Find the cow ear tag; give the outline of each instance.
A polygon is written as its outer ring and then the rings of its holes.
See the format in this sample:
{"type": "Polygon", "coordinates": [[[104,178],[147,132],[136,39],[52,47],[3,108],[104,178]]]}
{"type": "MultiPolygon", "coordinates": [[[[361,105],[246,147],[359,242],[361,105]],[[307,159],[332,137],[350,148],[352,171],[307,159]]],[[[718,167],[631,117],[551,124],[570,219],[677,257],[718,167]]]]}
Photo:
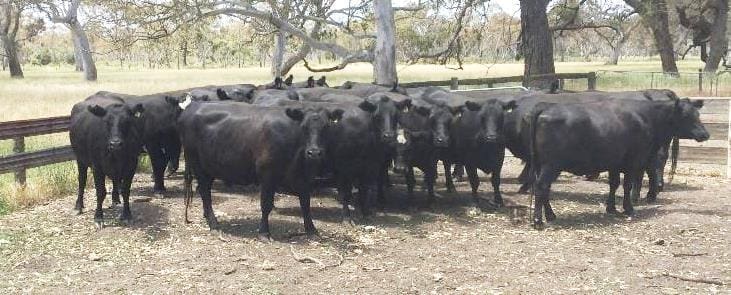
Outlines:
{"type": "Polygon", "coordinates": [[[190,105],[192,101],[192,95],[191,97],[190,93],[186,93],[185,97],[183,98],[183,102],[179,103],[179,107],[184,110],[190,105]]]}

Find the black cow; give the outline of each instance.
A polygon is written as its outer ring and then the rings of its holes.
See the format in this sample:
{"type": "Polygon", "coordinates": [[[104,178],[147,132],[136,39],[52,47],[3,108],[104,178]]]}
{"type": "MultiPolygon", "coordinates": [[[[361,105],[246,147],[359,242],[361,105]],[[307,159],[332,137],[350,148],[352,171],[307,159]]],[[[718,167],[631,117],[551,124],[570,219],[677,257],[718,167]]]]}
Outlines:
{"type": "MultiPolygon", "coordinates": [[[[512,111],[505,115],[504,125],[506,145],[513,155],[526,162],[525,166],[519,177],[519,181],[523,184],[519,190],[520,193],[526,193],[531,186],[531,180],[528,176],[528,172],[530,168],[530,158],[528,153],[527,140],[528,135],[520,133],[527,132],[523,125],[522,118],[533,110],[536,104],[543,102],[554,103],[579,103],[594,102],[613,99],[628,100],[656,100],[656,101],[677,99],[677,97],[672,91],[666,90],[651,90],[642,91],[608,92],[601,92],[595,91],[576,93],[550,94],[531,94],[517,98],[517,107],[512,111]]],[[[664,172],[665,163],[668,157],[668,142],[659,150],[655,168],[648,167],[648,174],[654,173],[658,175],[655,179],[654,185],[662,188],[662,178],[659,174],[664,172]]]]}
{"type": "Polygon", "coordinates": [[[327,147],[328,151],[326,173],[334,175],[334,186],[337,187],[343,204],[343,221],[352,222],[348,205],[351,199],[351,191],[354,186],[359,187],[359,208],[364,216],[368,216],[374,200],[374,195],[383,202],[385,198],[384,190],[386,166],[388,162],[395,153],[396,135],[396,126],[403,111],[410,106],[411,100],[407,99],[397,101],[391,100],[388,95],[375,94],[365,99],[337,92],[323,94],[318,101],[303,101],[299,102],[280,100],[279,105],[286,105],[322,106],[329,109],[338,108],[345,110],[343,117],[338,124],[327,132],[327,147]]]}
{"type": "Polygon", "coordinates": [[[550,186],[562,170],[579,175],[586,175],[604,171],[610,171],[610,192],[607,201],[607,212],[616,212],[614,195],[619,184],[619,173],[625,173],[623,206],[625,214],[631,215],[633,210],[630,194],[630,186],[638,180],[662,144],[666,143],[671,137],[690,138],[700,141],[708,140],[709,135],[699,118],[698,108],[702,107],[702,101],[691,102],[686,99],[665,102],[622,100],[604,100],[595,102],[568,104],[539,103],[534,110],[522,119],[529,129],[528,144],[533,174],[536,179],[534,186],[536,201],[534,212],[534,226],[541,228],[544,208],[548,222],[556,218],[549,204],[550,186]]]}
{"type": "Polygon", "coordinates": [[[132,104],[141,104],[146,111],[141,115],[140,119],[142,122],[142,138],[145,149],[149,156],[153,170],[154,188],[153,186],[154,193],[162,195],[166,190],[164,183],[164,176],[167,165],[169,175],[177,171],[179,158],[181,149],[181,145],[176,126],[176,121],[180,112],[179,103],[183,100],[181,96],[186,95],[176,92],[157,94],[140,96],[129,96],[125,98],[126,102],[132,104]]]}
{"type": "Polygon", "coordinates": [[[515,108],[515,101],[505,102],[496,99],[492,99],[480,104],[467,101],[463,110],[462,115],[455,119],[452,125],[452,140],[449,157],[450,162],[463,165],[466,170],[472,190],[473,199],[478,206],[478,195],[479,179],[477,173],[478,168],[487,174],[491,174],[491,182],[494,193],[494,204],[498,207],[503,205],[500,189],[501,175],[500,176],[505,154],[505,141],[503,129],[504,112],[508,112],[515,108]]]}
{"type": "Polygon", "coordinates": [[[294,193],[299,197],[306,233],[311,234],[317,233],[310,214],[310,195],[315,177],[321,168],[322,161],[326,153],[323,132],[334,125],[331,121],[338,121],[342,115],[342,110],[331,111],[318,109],[263,107],[222,102],[204,104],[194,102],[186,108],[179,118],[178,125],[185,150],[186,164],[186,198],[192,198],[191,182],[193,174],[198,182],[198,190],[203,202],[204,215],[210,228],[214,229],[219,225],[212,209],[211,196],[211,186],[214,179],[219,179],[236,184],[259,184],[261,192],[261,209],[262,215],[259,229],[260,239],[270,239],[268,218],[273,206],[274,192],[294,193]]]}
{"type": "Polygon", "coordinates": [[[84,207],[83,198],[87,177],[87,171],[90,166],[93,171],[97,199],[97,203],[94,220],[99,228],[103,227],[103,216],[102,205],[106,195],[105,180],[107,176],[113,181],[112,198],[112,205],[118,204],[120,191],[124,202],[120,219],[123,223],[131,221],[131,214],[129,204],[130,187],[138,162],[138,157],[142,149],[142,144],[138,118],[145,108],[139,103],[128,105],[120,98],[94,95],[81,102],[74,105],[71,112],[71,119],[69,129],[70,142],[75,155],[78,171],[78,195],[75,208],[80,215],[84,207]]]}
{"type": "Polygon", "coordinates": [[[289,75],[286,79],[282,79],[281,77],[275,77],[275,78],[272,83],[271,81],[270,83],[257,86],[257,90],[275,89],[284,90],[288,89],[292,84],[293,80],[293,75],[289,75]]]}
{"type": "MultiPolygon", "coordinates": [[[[413,167],[417,167],[424,172],[424,179],[429,197],[428,202],[432,204],[434,197],[434,186],[437,175],[437,163],[440,158],[444,158],[445,168],[450,164],[446,152],[450,146],[450,129],[455,114],[459,112],[459,108],[451,108],[444,103],[438,103],[432,104],[424,102],[420,99],[412,99],[413,105],[408,113],[402,115],[399,121],[400,125],[403,129],[406,143],[400,146],[394,168],[395,172],[405,173],[406,182],[409,196],[413,195],[413,188],[415,183],[413,167]]],[[[447,181],[447,191],[454,191],[454,185],[448,176],[447,181]]]]}
{"type": "Polygon", "coordinates": [[[252,104],[256,105],[265,106],[273,106],[278,105],[278,102],[281,101],[299,100],[300,98],[297,92],[293,89],[282,90],[276,89],[269,89],[257,91],[254,95],[252,100],[252,104]]]}

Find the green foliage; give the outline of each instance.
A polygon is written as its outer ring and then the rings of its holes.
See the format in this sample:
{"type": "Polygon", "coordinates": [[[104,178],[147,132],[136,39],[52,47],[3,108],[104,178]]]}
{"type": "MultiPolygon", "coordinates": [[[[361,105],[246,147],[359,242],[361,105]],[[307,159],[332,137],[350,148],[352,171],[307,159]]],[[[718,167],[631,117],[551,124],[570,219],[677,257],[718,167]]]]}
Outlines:
{"type": "Polygon", "coordinates": [[[30,62],[34,65],[47,65],[53,62],[53,57],[52,53],[48,50],[43,50],[36,52],[33,56],[30,62]]]}

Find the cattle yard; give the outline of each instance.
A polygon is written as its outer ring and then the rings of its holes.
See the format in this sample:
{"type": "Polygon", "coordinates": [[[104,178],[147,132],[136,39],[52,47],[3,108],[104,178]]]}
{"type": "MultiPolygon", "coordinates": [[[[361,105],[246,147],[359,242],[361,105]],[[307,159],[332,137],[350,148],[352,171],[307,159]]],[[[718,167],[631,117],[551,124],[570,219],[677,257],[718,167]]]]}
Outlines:
{"type": "MultiPolygon", "coordinates": [[[[419,174],[415,197],[408,200],[403,177],[394,174],[385,210],[367,221],[357,219],[356,225],[341,223],[340,207],[334,190],[324,188],[313,195],[312,214],[320,236],[304,236],[297,197],[277,194],[271,220],[273,242],[259,242],[256,232],[260,216],[258,187],[228,186],[216,182],[213,189],[213,209],[221,225],[218,231],[208,230],[199,198],[195,198],[190,210],[191,224],[184,223],[183,184],[181,173],[168,178],[166,198],[153,197],[151,175],[138,172],[132,187],[132,224],[123,226],[116,219],[122,208],[105,209],[106,228],[98,231],[92,222],[93,205],[77,216],[73,209],[74,197],[63,197],[0,218],[0,269],[0,288],[9,292],[56,293],[100,292],[189,293],[308,293],[314,290],[331,293],[590,293],[611,291],[621,293],[729,293],[731,259],[728,252],[731,204],[731,181],[726,179],[729,100],[716,98],[708,99],[700,115],[712,138],[700,144],[682,140],[678,174],[654,204],[640,201],[632,218],[606,214],[603,202],[608,190],[606,174],[593,181],[564,173],[553,186],[552,202],[558,218],[541,232],[530,228],[530,196],[516,193],[521,163],[511,156],[505,159],[502,190],[506,206],[497,210],[484,205],[479,211],[472,206],[467,182],[457,182],[457,193],[446,192],[442,173],[437,180],[437,200],[429,207],[419,174]]],[[[480,197],[485,200],[493,199],[489,179],[481,173],[480,197]]],[[[466,95],[479,95],[478,90],[460,92],[466,95]]],[[[93,189],[87,189],[87,196],[93,201],[93,189]]]]}
{"type": "MultiPolygon", "coordinates": [[[[477,211],[472,206],[466,182],[457,182],[457,193],[446,193],[440,174],[435,205],[425,208],[426,194],[420,189],[407,207],[403,178],[395,176],[385,213],[378,214],[369,222],[356,225],[340,224],[340,207],[332,190],[316,192],[311,205],[320,237],[306,238],[303,231],[297,198],[278,194],[271,218],[273,243],[259,242],[256,232],[260,215],[257,187],[226,187],[221,183],[214,184],[214,209],[222,226],[219,231],[208,231],[199,199],[192,203],[190,224],[184,223],[182,178],[179,174],[169,179],[166,199],[151,198],[151,176],[143,174],[136,176],[132,194],[133,224],[124,227],[115,220],[121,208],[105,209],[108,227],[98,232],[91,221],[92,209],[79,216],[72,212],[74,197],[66,197],[0,218],[0,284],[0,288],[9,292],[54,293],[172,293],[251,293],[262,294],[326,292],[331,293],[593,293],[601,290],[622,293],[728,293],[731,276],[729,259],[731,196],[728,179],[704,176],[697,166],[681,163],[674,181],[653,205],[640,202],[632,219],[604,213],[603,199],[607,191],[606,176],[592,182],[564,174],[554,186],[552,198],[558,219],[542,231],[533,230],[522,206],[528,205],[529,196],[516,194],[520,162],[508,157],[503,174],[505,209],[477,211]]],[[[480,187],[482,199],[492,199],[490,184],[485,180],[480,187]]]]}

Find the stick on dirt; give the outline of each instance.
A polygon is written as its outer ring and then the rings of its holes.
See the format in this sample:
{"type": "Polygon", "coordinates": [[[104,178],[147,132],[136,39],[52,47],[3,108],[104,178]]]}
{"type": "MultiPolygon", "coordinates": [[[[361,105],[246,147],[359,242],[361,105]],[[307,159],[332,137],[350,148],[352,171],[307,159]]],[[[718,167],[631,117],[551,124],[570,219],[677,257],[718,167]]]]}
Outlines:
{"type": "Polygon", "coordinates": [[[701,278],[692,278],[666,272],[662,274],[663,276],[670,277],[685,281],[701,283],[717,285],[721,286],[725,284],[724,283],[720,281],[701,278]]]}

